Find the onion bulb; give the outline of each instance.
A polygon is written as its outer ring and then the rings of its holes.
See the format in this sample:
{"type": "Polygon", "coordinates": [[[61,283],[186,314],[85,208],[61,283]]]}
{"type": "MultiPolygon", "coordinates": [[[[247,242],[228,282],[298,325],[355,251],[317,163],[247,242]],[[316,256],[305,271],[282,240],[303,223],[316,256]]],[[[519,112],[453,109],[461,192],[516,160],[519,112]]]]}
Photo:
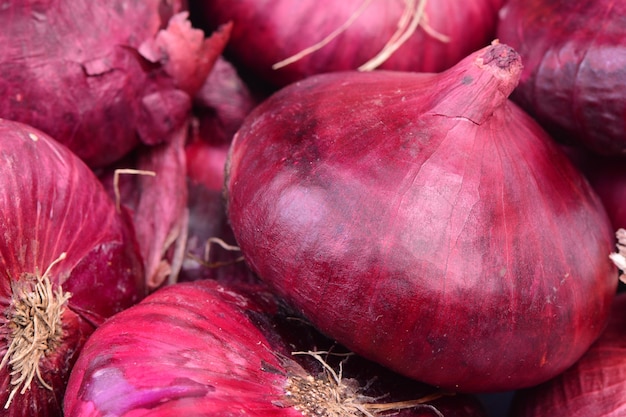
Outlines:
{"type": "Polygon", "coordinates": [[[615,237],[602,203],[581,173],[539,125],[508,99],[523,72],[519,54],[507,45],[496,42],[475,52],[443,73],[412,73],[395,71],[341,72],[316,75],[282,89],[251,111],[233,140],[227,170],[226,188],[228,216],[236,239],[249,266],[325,334],[359,354],[407,376],[447,389],[476,392],[513,390],[547,380],[568,368],[587,350],[605,326],[618,281],[617,270],[609,259],[615,237]]]}
{"type": "Polygon", "coordinates": [[[512,98],[534,117],[556,138],[565,143],[580,145],[602,156],[626,156],[626,93],[623,87],[626,76],[626,3],[606,0],[555,1],[549,0],[509,0],[500,12],[497,33],[499,39],[515,48],[523,58],[525,66],[520,83],[512,98]]]}
{"type": "Polygon", "coordinates": [[[462,2],[453,0],[348,0],[341,1],[301,0],[296,2],[289,0],[215,0],[190,2],[196,21],[211,31],[220,24],[233,21],[233,30],[226,51],[227,55],[239,67],[256,79],[261,79],[277,88],[317,73],[361,68],[367,70],[378,68],[413,71],[439,71],[449,68],[469,53],[488,44],[495,35],[497,12],[503,0],[475,0],[462,2]]]}
{"type": "Polygon", "coordinates": [[[64,402],[65,417],[121,417],[210,416],[293,417],[316,416],[339,417],[373,417],[390,410],[397,411],[399,417],[441,417],[443,412],[447,417],[485,417],[484,410],[474,397],[463,395],[448,395],[428,386],[383,373],[358,358],[348,357],[341,372],[330,366],[325,359],[329,352],[307,351],[313,341],[323,341],[307,327],[295,325],[302,322],[288,313],[263,285],[222,285],[211,279],[187,283],[180,283],[161,288],[136,305],[118,314],[99,327],[86,344],[71,373],[64,402]],[[353,360],[362,374],[369,373],[369,385],[348,376],[353,360]],[[383,383],[392,381],[398,390],[384,392],[385,396],[376,400],[368,394],[389,387],[383,383]],[[410,400],[396,401],[398,392],[411,395],[410,400]]]}

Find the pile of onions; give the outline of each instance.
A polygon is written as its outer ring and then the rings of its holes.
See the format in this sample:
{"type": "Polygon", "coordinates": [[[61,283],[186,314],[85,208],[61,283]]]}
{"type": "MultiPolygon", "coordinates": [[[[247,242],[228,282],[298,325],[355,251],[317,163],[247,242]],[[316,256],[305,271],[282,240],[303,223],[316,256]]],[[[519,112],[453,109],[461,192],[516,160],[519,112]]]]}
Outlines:
{"type": "Polygon", "coordinates": [[[512,98],[538,120],[555,137],[564,142],[580,144],[601,155],[626,156],[626,91],[623,87],[626,74],[626,3],[606,0],[557,1],[545,0],[511,0],[501,9],[497,33],[499,39],[515,48],[520,54],[524,62],[524,71],[519,85],[512,98]]]}
{"type": "Polygon", "coordinates": [[[45,132],[67,146],[91,167],[102,167],[120,159],[140,143],[154,145],[165,141],[185,122],[191,107],[191,98],[203,83],[227,36],[227,27],[206,40],[202,31],[191,27],[183,0],[120,1],[113,0],[94,2],[81,0],[45,2],[29,0],[6,2],[0,10],[0,43],[3,47],[0,64],[0,117],[26,123],[45,132]]]}
{"type": "Polygon", "coordinates": [[[626,413],[626,399],[624,395],[626,388],[626,335],[624,331],[626,327],[626,294],[620,293],[615,300],[608,326],[602,335],[576,364],[555,378],[541,385],[516,392],[511,407],[511,417],[586,417],[592,416],[619,417],[626,413]]]}
{"type": "Polygon", "coordinates": [[[23,416],[61,417],[62,399],[69,372],[84,342],[97,326],[110,316],[136,303],[145,295],[142,260],[129,217],[125,211],[117,209],[92,171],[75,155],[41,131],[20,123],[0,119],[0,311],[0,405],[3,409],[0,414],[12,417],[23,416]]]}
{"type": "MultiPolygon", "coordinates": [[[[190,283],[180,283],[159,289],[138,304],[118,314],[97,329],[87,342],[71,373],[64,402],[65,417],[198,416],[229,416],[233,415],[290,417],[317,416],[342,417],[372,417],[386,410],[396,410],[399,417],[486,417],[485,412],[474,397],[463,395],[447,396],[435,389],[397,376],[381,374],[381,380],[370,380],[367,386],[341,372],[336,371],[324,361],[325,353],[317,351],[312,343],[322,339],[311,334],[311,328],[297,325],[299,320],[289,320],[277,299],[263,286],[225,286],[213,280],[203,280],[190,283]],[[374,399],[370,395],[375,389],[383,391],[390,380],[396,388],[389,397],[374,399]],[[301,361],[291,353],[304,347],[311,361],[301,361]],[[411,401],[397,398],[397,392],[409,393],[411,401]],[[312,366],[322,363],[327,367],[312,366]]],[[[358,358],[349,358],[345,363],[348,370],[351,361],[356,360],[361,374],[374,368],[358,358]]]]}
{"type": "Polygon", "coordinates": [[[279,91],[253,110],[233,140],[226,183],[228,218],[246,261],[256,273],[324,333],[359,354],[407,376],[448,389],[467,391],[505,391],[538,384],[566,370],[590,347],[605,326],[617,285],[617,270],[608,257],[615,237],[603,205],[581,173],[539,125],[508,99],[523,71],[519,55],[511,47],[494,41],[440,74],[390,71],[329,73],[313,76],[279,91]]]}
{"type": "Polygon", "coordinates": [[[455,0],[352,0],[336,1],[302,0],[295,2],[291,0],[214,0],[210,1],[190,1],[190,7],[200,25],[212,30],[220,24],[233,21],[233,33],[226,52],[239,67],[252,74],[255,80],[262,80],[279,87],[317,73],[360,68],[366,70],[377,68],[417,71],[440,71],[448,68],[471,52],[488,44],[495,35],[497,12],[503,0],[475,0],[462,2],[455,0]]]}

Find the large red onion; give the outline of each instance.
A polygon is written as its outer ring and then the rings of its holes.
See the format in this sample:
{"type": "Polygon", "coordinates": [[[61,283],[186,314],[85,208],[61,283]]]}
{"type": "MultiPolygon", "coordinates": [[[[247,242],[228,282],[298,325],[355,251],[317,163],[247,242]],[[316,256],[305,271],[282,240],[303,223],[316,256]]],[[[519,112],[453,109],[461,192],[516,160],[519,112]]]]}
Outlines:
{"type": "Polygon", "coordinates": [[[402,373],[435,385],[466,391],[510,390],[539,383],[558,374],[574,363],[598,336],[605,325],[617,284],[617,273],[608,256],[613,248],[613,231],[604,208],[586,180],[544,130],[507,98],[516,85],[523,66],[517,53],[506,45],[496,43],[472,54],[451,69],[439,74],[392,72],[348,72],[317,75],[282,89],[251,112],[232,143],[227,180],[228,215],[238,243],[252,269],[309,318],[320,330],[356,352],[402,373]]]}
{"type": "MultiPolygon", "coordinates": [[[[415,401],[438,391],[396,376],[391,379],[384,375],[366,388],[349,376],[352,357],[347,362],[339,384],[329,380],[319,367],[312,368],[310,361],[297,362],[291,351],[316,348],[308,343],[319,339],[295,324],[302,323],[286,316],[275,298],[265,287],[256,285],[248,288],[221,285],[211,279],[189,283],[181,283],[159,289],[140,303],[118,314],[98,328],[86,344],[72,371],[64,401],[65,417],[212,416],[299,417],[315,415],[334,417],[366,417],[355,406],[370,411],[370,416],[379,414],[366,404],[374,400],[368,394],[388,387],[381,382],[391,382],[404,394],[409,393],[415,401]],[[339,393],[337,401],[330,396],[331,392],[339,393]]],[[[471,397],[460,395],[440,399],[393,414],[402,417],[424,417],[441,416],[440,410],[450,417],[485,417],[484,409],[471,397]]],[[[398,400],[397,390],[375,402],[381,403],[398,400]]],[[[369,366],[357,359],[362,376],[369,366]]]]}
{"type": "Polygon", "coordinates": [[[355,69],[367,63],[382,50],[400,26],[409,26],[412,16],[419,25],[400,47],[379,66],[386,69],[420,71],[440,71],[451,66],[471,52],[488,44],[494,37],[498,11],[503,0],[475,0],[462,2],[454,0],[352,0],[336,1],[302,0],[295,2],[291,0],[198,0],[189,4],[197,21],[212,31],[218,24],[233,21],[233,32],[227,48],[228,55],[235,63],[255,76],[278,87],[320,72],[355,69]],[[339,34],[319,49],[279,69],[272,69],[273,65],[293,56],[317,44],[339,29],[339,34]]]}
{"type": "Polygon", "coordinates": [[[626,91],[623,87],[626,74],[626,3],[606,0],[557,1],[553,0],[509,0],[501,10],[497,33],[500,40],[514,47],[523,58],[525,68],[519,85],[512,98],[538,120],[556,137],[565,142],[581,144],[597,153],[607,155],[626,155],[626,91]]]}
{"type": "Polygon", "coordinates": [[[625,415],[626,411],[626,334],[626,294],[620,293],[615,300],[608,326],[601,336],[575,365],[553,379],[541,385],[517,392],[513,399],[510,417],[620,417],[625,415]]]}
{"type": "Polygon", "coordinates": [[[134,304],[144,296],[142,261],[129,218],[123,210],[119,212],[95,176],[83,162],[66,148],[38,130],[16,122],[0,120],[0,273],[0,354],[3,359],[0,371],[0,414],[7,416],[61,416],[61,402],[70,368],[87,337],[108,317],[134,304]]]}
{"type": "Polygon", "coordinates": [[[24,1],[6,1],[0,11],[0,44],[4,45],[0,65],[0,117],[27,123],[42,130],[67,146],[92,167],[107,165],[119,159],[141,142],[147,144],[161,143],[186,120],[191,106],[191,98],[202,84],[227,38],[227,29],[206,40],[202,31],[192,28],[180,0],[119,1],[113,0],[95,2],[82,0],[24,1]]]}

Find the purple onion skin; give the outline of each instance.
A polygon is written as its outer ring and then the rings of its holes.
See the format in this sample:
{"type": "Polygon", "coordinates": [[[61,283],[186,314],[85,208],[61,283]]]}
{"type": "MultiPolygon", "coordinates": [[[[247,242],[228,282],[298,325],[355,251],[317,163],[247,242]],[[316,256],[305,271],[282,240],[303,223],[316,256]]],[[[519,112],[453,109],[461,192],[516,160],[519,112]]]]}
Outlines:
{"type": "MultiPolygon", "coordinates": [[[[70,369],[87,337],[108,317],[138,302],[145,294],[142,262],[132,226],[127,215],[117,212],[114,205],[92,171],[76,156],[42,132],[23,124],[0,119],[0,269],[0,311],[0,355],[5,355],[11,336],[8,320],[13,294],[12,285],[26,280],[25,273],[43,273],[64,251],[68,256],[52,268],[50,278],[54,289],[59,287],[72,294],[62,315],[63,337],[59,345],[43,358],[39,364],[43,380],[53,387],[52,391],[40,385],[36,378],[25,393],[16,395],[3,415],[12,417],[27,416],[60,417],[62,398],[70,369]]],[[[0,372],[0,402],[4,408],[10,389],[10,368],[4,367],[0,372]]]]}
{"type": "Polygon", "coordinates": [[[613,249],[613,232],[605,210],[591,187],[562,151],[530,117],[507,99],[522,72],[518,54],[505,45],[497,44],[474,53],[441,75],[392,72],[322,74],[285,87],[254,110],[236,135],[231,150],[226,186],[228,215],[239,246],[251,268],[323,332],[359,354],[410,377],[448,389],[472,392],[512,390],[545,381],[569,367],[583,354],[604,328],[617,285],[617,273],[607,256],[613,249]]]}
{"type": "Polygon", "coordinates": [[[539,121],[556,138],[566,143],[580,144],[600,155],[626,156],[626,117],[626,96],[623,86],[626,75],[626,3],[602,0],[565,1],[545,0],[511,0],[501,9],[498,25],[498,38],[516,49],[524,60],[524,71],[519,85],[512,98],[539,121]]]}
{"type": "Polygon", "coordinates": [[[96,331],[86,344],[71,374],[64,403],[65,417],[108,416],[228,416],[238,410],[254,415],[302,417],[292,408],[281,408],[271,403],[270,398],[278,399],[282,398],[286,372],[263,334],[244,314],[245,310],[257,308],[252,301],[211,280],[168,286],[156,291],[139,304],[115,316],[96,331]]]}
{"type": "MultiPolygon", "coordinates": [[[[206,27],[211,28],[232,20],[234,24],[226,54],[240,67],[275,87],[280,87],[317,73],[355,69],[375,56],[394,33],[405,7],[405,2],[401,0],[374,0],[346,31],[324,47],[292,64],[277,70],[272,69],[272,65],[289,57],[315,44],[344,24],[362,4],[363,0],[333,1],[310,0],[294,2],[290,0],[221,0],[190,2],[190,7],[199,21],[206,27]]],[[[435,72],[447,69],[471,52],[488,44],[494,37],[498,10],[503,2],[499,0],[477,0],[465,2],[427,0],[425,12],[430,26],[441,34],[451,37],[449,42],[442,42],[419,28],[381,67],[385,69],[435,72]]]]}
{"type": "MultiPolygon", "coordinates": [[[[303,413],[290,406],[285,394],[287,377],[308,375],[306,366],[317,362],[302,361],[302,366],[293,359],[291,351],[313,348],[313,341],[329,343],[309,326],[293,326],[303,321],[289,320],[276,297],[263,284],[221,284],[213,280],[203,280],[167,286],[155,291],[140,303],[118,314],[99,327],[86,344],[72,371],[64,401],[65,417],[140,417],[199,416],[303,417],[303,413]]],[[[345,365],[348,374],[357,369],[359,377],[375,375],[381,377],[373,386],[394,401],[396,392],[418,396],[425,392],[433,392],[433,388],[403,379],[360,358],[352,358],[345,365]]],[[[448,417],[486,417],[485,411],[473,396],[458,395],[442,398],[432,403],[448,417]]],[[[399,411],[398,417],[428,417],[437,415],[430,409],[424,407],[399,411]]]]}
{"type": "MultiPolygon", "coordinates": [[[[25,123],[40,129],[68,147],[92,168],[107,166],[120,159],[141,143],[151,145],[160,143],[185,122],[190,110],[192,96],[202,83],[202,71],[209,68],[210,53],[194,55],[199,52],[189,45],[202,42],[203,34],[199,31],[200,39],[192,39],[192,29],[181,30],[183,17],[174,15],[183,9],[186,2],[157,0],[139,1],[110,0],[97,2],[74,0],[30,1],[9,1],[0,11],[0,44],[4,45],[0,66],[0,117],[25,123]],[[172,46],[185,31],[189,44],[172,46]],[[150,49],[154,43],[158,44],[157,52],[150,49]],[[180,26],[173,28],[167,26],[172,22],[180,26]],[[200,79],[199,83],[192,79],[196,76],[200,79]]],[[[215,54],[222,53],[216,47],[215,54]]]]}
{"type": "Polygon", "coordinates": [[[511,407],[510,417],[622,417],[626,412],[626,399],[624,393],[626,389],[626,339],[624,332],[626,325],[626,294],[620,293],[615,300],[607,328],[600,337],[590,348],[577,363],[558,376],[538,386],[518,391],[514,397],[511,407]]]}

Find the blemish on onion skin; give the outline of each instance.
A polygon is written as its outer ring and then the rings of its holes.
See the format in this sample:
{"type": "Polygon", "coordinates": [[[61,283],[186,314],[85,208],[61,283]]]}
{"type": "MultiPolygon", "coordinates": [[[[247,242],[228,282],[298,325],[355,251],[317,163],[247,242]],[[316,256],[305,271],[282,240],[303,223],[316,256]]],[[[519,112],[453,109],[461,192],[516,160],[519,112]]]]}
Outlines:
{"type": "Polygon", "coordinates": [[[34,141],[35,142],[37,142],[39,139],[37,135],[33,133],[29,133],[28,135],[30,139],[34,141]]]}

